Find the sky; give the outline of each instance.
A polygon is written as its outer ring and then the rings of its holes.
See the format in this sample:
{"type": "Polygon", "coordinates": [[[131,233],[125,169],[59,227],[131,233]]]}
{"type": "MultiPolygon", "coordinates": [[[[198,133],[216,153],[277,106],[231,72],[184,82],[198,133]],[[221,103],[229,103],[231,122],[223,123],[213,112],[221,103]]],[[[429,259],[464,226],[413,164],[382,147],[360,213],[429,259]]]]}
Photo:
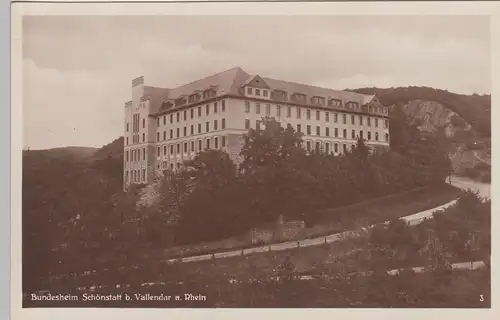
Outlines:
{"type": "Polygon", "coordinates": [[[23,21],[23,123],[24,148],[39,149],[69,146],[100,147],[123,135],[124,103],[131,100],[131,80],[144,75],[146,85],[172,88],[238,66],[250,74],[342,90],[366,87],[428,86],[464,94],[490,94],[490,35],[489,18],[481,16],[24,16],[23,21]]]}

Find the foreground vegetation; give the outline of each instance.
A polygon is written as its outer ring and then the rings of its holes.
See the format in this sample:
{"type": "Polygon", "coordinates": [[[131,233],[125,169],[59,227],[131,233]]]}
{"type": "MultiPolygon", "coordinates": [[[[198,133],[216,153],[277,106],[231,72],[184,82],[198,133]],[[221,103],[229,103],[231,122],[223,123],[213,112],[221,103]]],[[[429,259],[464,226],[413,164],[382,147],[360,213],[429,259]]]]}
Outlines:
{"type": "MultiPolygon", "coordinates": [[[[26,302],[27,305],[52,306],[189,307],[395,307],[490,307],[490,275],[489,260],[491,248],[490,237],[490,203],[479,198],[473,192],[464,192],[456,205],[435,214],[434,220],[429,220],[415,227],[410,227],[400,220],[395,220],[388,225],[381,225],[367,232],[361,237],[322,246],[295,249],[287,252],[268,252],[239,257],[182,264],[162,264],[158,262],[121,272],[112,269],[106,274],[91,276],[87,283],[107,283],[112,285],[105,288],[97,288],[94,293],[106,294],[115,293],[128,293],[171,294],[198,293],[206,296],[207,301],[193,301],[71,302],[26,302]],[[451,262],[481,260],[486,262],[486,268],[472,271],[451,270],[451,262]],[[424,266],[429,271],[418,275],[411,271],[404,271],[395,276],[387,275],[388,269],[424,266]],[[311,275],[311,280],[298,280],[299,275],[311,275]],[[143,281],[151,282],[152,286],[144,286],[143,281]]],[[[68,292],[79,294],[76,290],[66,290],[63,281],[56,292],[68,292]]]]}

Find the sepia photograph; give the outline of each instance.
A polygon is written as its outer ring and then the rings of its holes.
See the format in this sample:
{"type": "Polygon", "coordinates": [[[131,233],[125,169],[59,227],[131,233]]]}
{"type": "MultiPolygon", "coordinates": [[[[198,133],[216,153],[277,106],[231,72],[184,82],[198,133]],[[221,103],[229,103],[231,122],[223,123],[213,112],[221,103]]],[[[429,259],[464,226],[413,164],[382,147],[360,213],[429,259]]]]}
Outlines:
{"type": "Polygon", "coordinates": [[[126,14],[92,14],[22,15],[22,214],[22,308],[491,308],[491,239],[492,69],[490,17],[483,15],[339,15],[333,10],[320,15],[240,14],[126,14]]]}

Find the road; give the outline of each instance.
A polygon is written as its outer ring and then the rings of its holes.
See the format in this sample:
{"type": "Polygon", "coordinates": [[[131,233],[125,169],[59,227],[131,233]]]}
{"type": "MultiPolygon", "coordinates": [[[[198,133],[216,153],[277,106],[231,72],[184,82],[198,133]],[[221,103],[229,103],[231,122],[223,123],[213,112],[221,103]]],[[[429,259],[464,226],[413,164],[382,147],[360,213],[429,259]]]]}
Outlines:
{"type": "MultiPolygon", "coordinates": [[[[166,261],[171,262],[183,262],[181,263],[191,262],[214,259],[226,258],[250,254],[253,253],[260,253],[270,251],[278,251],[287,250],[299,247],[305,247],[318,245],[340,241],[348,237],[353,237],[357,236],[357,233],[353,231],[346,231],[341,233],[333,234],[316,238],[297,241],[293,241],[268,245],[240,250],[235,250],[218,253],[187,257],[180,259],[171,259],[166,261]]],[[[466,178],[458,177],[451,177],[451,184],[464,190],[470,189],[478,192],[481,197],[490,199],[490,192],[491,184],[476,182],[466,178]]],[[[455,200],[443,205],[401,218],[411,225],[416,225],[424,220],[432,217],[433,212],[444,209],[454,204],[457,201],[455,200]]]]}

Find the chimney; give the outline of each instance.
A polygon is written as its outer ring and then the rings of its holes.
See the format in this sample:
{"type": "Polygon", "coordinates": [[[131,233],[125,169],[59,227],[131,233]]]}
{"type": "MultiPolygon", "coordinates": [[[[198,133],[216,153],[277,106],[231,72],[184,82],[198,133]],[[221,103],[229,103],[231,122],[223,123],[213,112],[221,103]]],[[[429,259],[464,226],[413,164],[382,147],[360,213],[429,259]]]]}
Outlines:
{"type": "Polygon", "coordinates": [[[139,76],[141,77],[138,77],[132,80],[132,87],[134,87],[139,85],[143,85],[144,83],[144,76],[139,76]]]}

